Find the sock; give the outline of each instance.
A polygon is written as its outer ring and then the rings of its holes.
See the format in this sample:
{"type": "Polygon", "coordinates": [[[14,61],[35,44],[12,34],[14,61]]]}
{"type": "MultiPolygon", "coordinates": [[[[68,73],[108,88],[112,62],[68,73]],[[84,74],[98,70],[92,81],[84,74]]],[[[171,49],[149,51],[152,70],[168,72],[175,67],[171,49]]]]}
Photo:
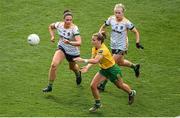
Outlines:
{"type": "Polygon", "coordinates": [[[54,80],[49,80],[49,85],[48,86],[52,87],[53,85],[54,80]]]}
{"type": "Polygon", "coordinates": [[[75,73],[76,77],[80,77],[80,71],[76,71],[75,73]]]}
{"type": "Polygon", "coordinates": [[[105,86],[108,81],[109,80],[105,80],[101,83],[102,87],[106,87],[105,86]]]}
{"type": "Polygon", "coordinates": [[[98,106],[100,106],[101,105],[100,100],[95,100],[95,104],[98,106]]]}
{"type": "Polygon", "coordinates": [[[131,92],[130,91],[129,95],[132,96],[134,95],[134,91],[132,89],[131,92]]]}
{"type": "Polygon", "coordinates": [[[136,65],[134,64],[133,63],[130,67],[130,68],[135,69],[136,65]]]}

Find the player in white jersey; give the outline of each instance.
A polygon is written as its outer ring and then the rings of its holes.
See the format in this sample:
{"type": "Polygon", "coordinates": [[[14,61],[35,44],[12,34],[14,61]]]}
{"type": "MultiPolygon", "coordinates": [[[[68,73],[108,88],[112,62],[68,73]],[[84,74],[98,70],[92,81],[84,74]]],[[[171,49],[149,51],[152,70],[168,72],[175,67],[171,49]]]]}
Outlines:
{"type": "Polygon", "coordinates": [[[81,44],[81,39],[78,27],[72,22],[73,18],[72,12],[68,10],[64,11],[64,12],[63,18],[64,16],[64,21],[62,22],[58,22],[50,24],[49,29],[49,30],[51,37],[51,42],[54,42],[55,37],[54,30],[57,30],[59,37],[58,47],[56,51],[52,60],[52,61],[49,72],[49,83],[47,87],[43,89],[43,92],[51,92],[53,83],[56,77],[56,73],[58,65],[62,62],[65,57],[69,63],[69,68],[75,73],[76,77],[76,82],[78,86],[81,82],[81,73],[79,67],[73,59],[80,56],[80,52],[79,47],[81,44]]]}
{"type": "MultiPolygon", "coordinates": [[[[100,32],[105,31],[105,30],[107,26],[111,26],[111,35],[110,40],[111,44],[110,45],[112,50],[113,58],[114,58],[116,63],[120,66],[123,66],[132,68],[134,70],[136,78],[137,77],[139,77],[140,72],[140,64],[134,64],[131,62],[125,59],[124,60],[124,55],[127,54],[128,46],[128,35],[127,37],[128,30],[129,30],[135,33],[136,39],[136,47],[139,49],[143,49],[143,47],[144,46],[140,45],[140,38],[138,30],[134,27],[134,26],[128,19],[124,17],[125,8],[123,4],[116,4],[114,8],[114,15],[109,17],[101,27],[99,31],[100,32]]],[[[100,89],[103,91],[104,91],[105,83],[106,85],[107,81],[105,81],[100,84],[99,89],[100,89]]]]}

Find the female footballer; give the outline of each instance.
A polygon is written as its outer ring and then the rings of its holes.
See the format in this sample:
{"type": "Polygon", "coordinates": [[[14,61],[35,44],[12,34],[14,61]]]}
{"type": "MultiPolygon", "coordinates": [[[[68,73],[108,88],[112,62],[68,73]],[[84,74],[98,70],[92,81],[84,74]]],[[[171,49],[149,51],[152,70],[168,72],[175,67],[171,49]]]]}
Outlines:
{"type": "Polygon", "coordinates": [[[100,97],[99,92],[97,87],[101,81],[107,80],[108,79],[113,83],[120,89],[121,89],[126,92],[129,96],[129,100],[128,103],[131,104],[132,104],[134,100],[134,96],[136,95],[136,91],[131,89],[128,85],[123,82],[121,71],[119,66],[115,64],[115,62],[110,52],[103,42],[106,36],[104,32],[100,33],[97,33],[93,34],[92,39],[92,45],[94,46],[92,49],[92,58],[90,59],[83,59],[80,57],[73,59],[78,62],[82,62],[89,63],[81,70],[83,73],[88,71],[89,68],[94,64],[99,64],[99,65],[101,69],[99,72],[98,71],[91,82],[91,90],[95,100],[95,103],[93,107],[89,109],[90,112],[94,112],[98,110],[101,106],[100,97]]]}
{"type": "MultiPolygon", "coordinates": [[[[113,57],[115,61],[119,66],[123,66],[132,68],[134,70],[136,78],[137,77],[139,77],[140,71],[139,73],[140,68],[140,64],[135,64],[125,59],[124,60],[124,55],[127,54],[128,46],[128,35],[127,37],[128,30],[129,30],[135,33],[136,41],[136,47],[139,49],[143,49],[143,47],[144,46],[140,45],[140,38],[138,30],[135,27],[128,19],[124,16],[125,8],[123,4],[116,4],[114,8],[114,15],[110,16],[101,27],[99,31],[100,32],[105,30],[107,26],[111,26],[111,30],[110,44],[112,51],[113,57]]],[[[98,88],[104,91],[105,84],[108,82],[106,80],[105,82],[101,84],[98,88]]]]}
{"type": "Polygon", "coordinates": [[[78,27],[74,24],[73,23],[73,16],[71,11],[70,10],[66,10],[65,12],[64,10],[63,19],[65,21],[53,23],[49,25],[49,30],[51,38],[51,42],[54,42],[55,40],[55,35],[54,31],[57,30],[59,37],[58,47],[53,57],[51,65],[49,71],[49,83],[47,87],[43,89],[43,92],[51,92],[53,83],[56,77],[56,73],[58,66],[63,60],[65,57],[69,64],[69,68],[75,73],[76,77],[76,82],[78,86],[81,82],[81,73],[79,69],[79,66],[72,60],[75,58],[80,56],[80,52],[79,47],[81,44],[81,38],[78,27]]]}

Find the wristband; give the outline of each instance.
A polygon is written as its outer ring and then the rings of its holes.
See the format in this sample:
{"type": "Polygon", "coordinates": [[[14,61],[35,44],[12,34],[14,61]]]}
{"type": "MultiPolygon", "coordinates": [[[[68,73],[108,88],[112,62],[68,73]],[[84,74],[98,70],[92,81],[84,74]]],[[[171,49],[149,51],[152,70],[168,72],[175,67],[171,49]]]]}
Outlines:
{"type": "Polygon", "coordinates": [[[88,63],[88,59],[84,59],[84,63],[88,63]]]}

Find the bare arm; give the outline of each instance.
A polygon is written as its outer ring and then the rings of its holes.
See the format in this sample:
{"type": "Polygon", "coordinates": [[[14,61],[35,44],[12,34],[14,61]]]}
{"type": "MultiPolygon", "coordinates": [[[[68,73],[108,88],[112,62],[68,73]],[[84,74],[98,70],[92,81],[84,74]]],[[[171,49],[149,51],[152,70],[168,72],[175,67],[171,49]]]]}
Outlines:
{"type": "Polygon", "coordinates": [[[55,23],[53,23],[48,26],[50,27],[48,27],[51,38],[51,40],[50,38],[51,42],[55,42],[54,41],[55,36],[54,29],[57,29],[55,27],[55,23]]]}
{"type": "Polygon", "coordinates": [[[99,32],[105,31],[104,32],[106,31],[106,27],[108,27],[104,24],[100,27],[99,32]]]}
{"type": "Polygon", "coordinates": [[[80,57],[74,59],[74,61],[87,63],[94,64],[95,64],[99,63],[100,59],[104,56],[100,55],[96,55],[96,57],[94,58],[88,59],[84,59],[80,57]]]}
{"type": "Polygon", "coordinates": [[[75,36],[75,41],[70,41],[70,44],[74,46],[80,46],[81,44],[81,37],[82,36],[79,35],[75,36]]]}
{"type": "Polygon", "coordinates": [[[89,67],[90,69],[93,64],[87,64],[87,65],[81,68],[81,72],[84,73],[86,73],[89,69],[89,67]]]}
{"type": "Polygon", "coordinates": [[[136,43],[139,43],[140,41],[140,36],[138,30],[135,28],[134,27],[131,31],[135,33],[136,39],[136,43]]]}
{"type": "MultiPolygon", "coordinates": [[[[88,63],[85,67],[87,70],[93,65],[95,64],[91,64],[87,62],[88,63]]],[[[90,57],[93,58],[93,56],[90,57]]]]}
{"type": "Polygon", "coordinates": [[[76,36],[75,37],[75,41],[64,40],[64,43],[69,44],[73,46],[80,46],[81,44],[81,37],[82,36],[78,35],[76,36]]]}
{"type": "MultiPolygon", "coordinates": [[[[95,64],[92,64],[88,63],[87,65],[81,68],[81,72],[84,73],[85,73],[95,64]]],[[[93,56],[90,57],[93,58],[93,56]]]]}
{"type": "Polygon", "coordinates": [[[94,64],[95,64],[99,63],[100,59],[104,56],[100,55],[96,55],[96,57],[94,58],[89,59],[85,60],[84,58],[84,62],[86,62],[87,60],[87,63],[94,64]]]}
{"type": "Polygon", "coordinates": [[[138,30],[135,28],[134,27],[131,31],[135,33],[136,37],[136,47],[139,49],[144,49],[144,48],[140,43],[140,36],[138,30]]]}
{"type": "Polygon", "coordinates": [[[74,61],[79,62],[89,63],[87,65],[85,66],[80,70],[84,73],[87,72],[92,65],[99,63],[100,59],[104,56],[100,55],[98,55],[94,58],[88,59],[84,59],[79,57],[74,59],[74,61]]]}

